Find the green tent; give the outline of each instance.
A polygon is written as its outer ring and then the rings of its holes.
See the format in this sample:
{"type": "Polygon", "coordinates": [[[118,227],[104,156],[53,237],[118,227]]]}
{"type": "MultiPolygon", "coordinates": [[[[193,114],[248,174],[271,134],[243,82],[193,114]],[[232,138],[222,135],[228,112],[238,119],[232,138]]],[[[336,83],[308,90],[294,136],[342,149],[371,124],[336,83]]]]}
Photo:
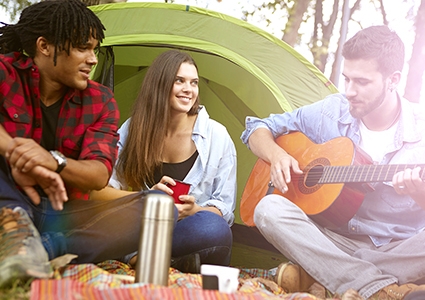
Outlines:
{"type": "MultiPolygon", "coordinates": [[[[239,139],[244,127],[244,122],[246,115],[264,117],[272,113],[290,111],[300,106],[311,103],[337,90],[318,69],[292,48],[280,40],[260,29],[241,20],[219,13],[191,6],[161,3],[135,2],[100,5],[91,7],[106,27],[105,37],[99,55],[99,63],[91,76],[96,80],[113,87],[121,114],[121,122],[127,119],[147,68],[158,54],[173,48],[188,51],[197,63],[199,70],[201,103],[205,105],[211,117],[226,126],[235,144],[238,157],[238,204],[246,182],[256,158],[239,139]]],[[[236,223],[241,223],[237,204],[236,223]]]]}

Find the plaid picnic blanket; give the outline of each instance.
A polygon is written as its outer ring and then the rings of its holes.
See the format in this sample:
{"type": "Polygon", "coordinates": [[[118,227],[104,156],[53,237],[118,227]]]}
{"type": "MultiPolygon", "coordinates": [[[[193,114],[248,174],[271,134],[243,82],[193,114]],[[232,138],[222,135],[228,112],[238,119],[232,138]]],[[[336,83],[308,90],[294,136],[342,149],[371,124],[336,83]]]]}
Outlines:
{"type": "Polygon", "coordinates": [[[126,264],[116,261],[107,261],[96,265],[92,264],[70,265],[57,269],[54,275],[54,279],[44,280],[36,280],[31,283],[30,300],[58,300],[62,299],[73,300],[79,300],[83,299],[92,300],[108,299],[112,300],[121,299],[159,299],[196,300],[200,299],[211,300],[230,300],[234,299],[247,300],[279,299],[292,300],[318,300],[318,298],[306,293],[297,293],[287,294],[273,282],[269,271],[260,269],[240,269],[238,292],[227,294],[216,291],[202,289],[202,275],[182,273],[176,269],[170,268],[168,287],[150,284],[134,283],[135,271],[126,264]]]}

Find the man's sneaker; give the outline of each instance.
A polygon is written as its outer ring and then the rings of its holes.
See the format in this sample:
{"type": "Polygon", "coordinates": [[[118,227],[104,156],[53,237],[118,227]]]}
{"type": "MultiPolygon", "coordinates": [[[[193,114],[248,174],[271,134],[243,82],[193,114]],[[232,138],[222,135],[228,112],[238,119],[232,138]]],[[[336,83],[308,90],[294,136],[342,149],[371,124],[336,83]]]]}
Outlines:
{"type": "Polygon", "coordinates": [[[40,235],[25,210],[19,207],[14,208],[16,209],[4,208],[0,209],[0,288],[7,286],[18,280],[25,280],[32,277],[41,278],[48,278],[52,275],[52,270],[48,259],[48,255],[41,242],[40,235]]]}
{"type": "Polygon", "coordinates": [[[394,284],[390,284],[392,285],[387,286],[379,291],[373,295],[370,299],[383,300],[400,300],[405,299],[406,296],[416,291],[425,291],[425,285],[407,284],[400,285],[394,284]]]}
{"type": "Polygon", "coordinates": [[[310,287],[317,281],[309,275],[305,270],[298,265],[289,262],[287,263],[283,263],[278,266],[275,277],[275,282],[288,293],[301,292],[308,292],[310,287]]]}

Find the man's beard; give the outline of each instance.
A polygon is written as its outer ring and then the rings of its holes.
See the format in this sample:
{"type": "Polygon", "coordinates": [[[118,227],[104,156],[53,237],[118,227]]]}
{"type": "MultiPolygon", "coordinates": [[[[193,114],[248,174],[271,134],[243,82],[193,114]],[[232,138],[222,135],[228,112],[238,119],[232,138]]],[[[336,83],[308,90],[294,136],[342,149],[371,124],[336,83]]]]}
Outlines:
{"type": "Polygon", "coordinates": [[[382,89],[381,94],[379,95],[371,102],[366,103],[365,106],[355,109],[350,103],[350,114],[355,118],[360,119],[364,117],[374,110],[382,104],[386,96],[386,88],[385,85],[382,89]]]}

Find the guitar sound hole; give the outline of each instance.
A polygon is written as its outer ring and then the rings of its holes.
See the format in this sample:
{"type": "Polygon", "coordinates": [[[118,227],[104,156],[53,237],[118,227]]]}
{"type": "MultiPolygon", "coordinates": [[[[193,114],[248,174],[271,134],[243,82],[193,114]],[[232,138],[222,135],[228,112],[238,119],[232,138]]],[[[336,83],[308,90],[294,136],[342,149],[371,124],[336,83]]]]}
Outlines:
{"type": "Polygon", "coordinates": [[[321,165],[317,165],[313,167],[308,171],[308,172],[305,179],[305,186],[310,188],[318,184],[318,183],[322,176],[324,167],[321,165]]]}

